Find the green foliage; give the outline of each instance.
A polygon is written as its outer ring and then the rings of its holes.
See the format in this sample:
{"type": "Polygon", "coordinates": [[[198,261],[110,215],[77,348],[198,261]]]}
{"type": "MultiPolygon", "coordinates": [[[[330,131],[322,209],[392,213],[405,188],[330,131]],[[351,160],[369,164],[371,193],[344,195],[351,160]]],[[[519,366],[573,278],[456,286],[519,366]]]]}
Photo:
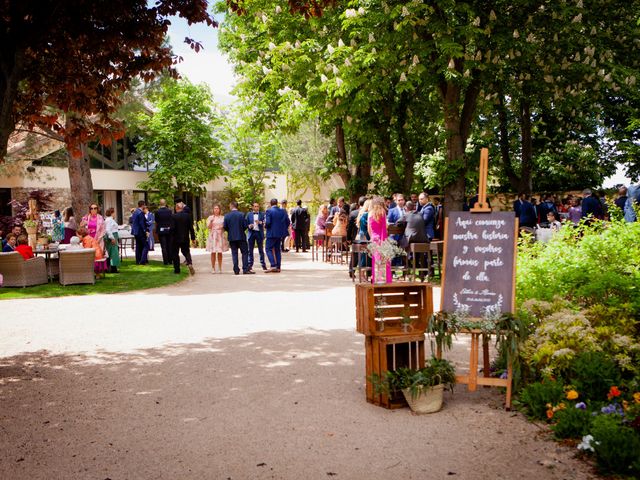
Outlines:
{"type": "Polygon", "coordinates": [[[197,248],[205,248],[207,239],[209,234],[209,230],[207,227],[207,223],[206,219],[201,219],[195,223],[195,229],[196,240],[195,240],[197,248]]]}
{"type": "MultiPolygon", "coordinates": [[[[265,182],[268,177],[268,173],[278,169],[279,150],[280,146],[275,132],[271,130],[260,131],[251,124],[249,113],[242,110],[238,110],[232,114],[227,116],[224,123],[224,137],[228,143],[227,148],[230,167],[229,174],[231,187],[237,195],[234,200],[238,201],[240,210],[249,209],[253,202],[264,203],[265,182]]],[[[272,180],[270,187],[274,186],[272,180]]]]}
{"type": "Polygon", "coordinates": [[[222,145],[216,134],[221,124],[220,116],[215,112],[211,95],[206,86],[192,84],[185,80],[166,80],[159,91],[150,97],[156,111],[152,116],[144,112],[135,116],[141,139],[137,148],[143,162],[148,162],[154,169],[149,172],[149,180],[140,183],[140,187],[147,190],[156,190],[162,195],[170,198],[176,194],[187,192],[197,194],[202,191],[204,185],[222,173],[221,157],[222,145]]]}
{"type": "Polygon", "coordinates": [[[309,191],[314,201],[319,202],[327,199],[320,198],[320,188],[322,180],[332,173],[331,169],[326,168],[327,162],[331,155],[331,151],[334,146],[334,139],[321,133],[319,125],[317,121],[303,123],[297,133],[284,136],[280,142],[280,170],[287,175],[288,191],[293,193],[295,198],[307,197],[309,191]]]}
{"type": "Polygon", "coordinates": [[[559,439],[578,439],[589,433],[593,417],[592,412],[586,409],[576,408],[574,404],[570,403],[566,408],[558,410],[553,417],[556,423],[550,427],[554,432],[555,437],[559,439]]]}
{"type": "Polygon", "coordinates": [[[583,226],[577,229],[564,228],[546,244],[537,243],[531,244],[521,243],[518,258],[517,293],[520,302],[530,298],[550,301],[557,295],[578,305],[587,307],[597,304],[614,307],[627,304],[634,314],[640,313],[640,241],[640,223],[627,223],[614,220],[604,228],[597,224],[591,227],[583,226]]]}
{"type": "Polygon", "coordinates": [[[614,361],[602,352],[592,352],[587,351],[580,354],[571,362],[568,377],[580,393],[582,399],[586,401],[601,401],[606,397],[609,390],[612,385],[618,385],[620,382],[620,373],[614,361]]]}
{"type": "Polygon", "coordinates": [[[620,416],[616,414],[600,415],[594,418],[591,433],[594,439],[592,445],[595,451],[596,459],[600,472],[606,474],[619,474],[632,475],[640,473],[640,435],[630,427],[624,425],[620,416]]]}
{"type": "Polygon", "coordinates": [[[539,420],[547,420],[547,415],[548,405],[555,405],[561,402],[564,398],[564,387],[562,381],[557,380],[546,379],[541,382],[532,383],[524,387],[521,392],[519,397],[519,401],[526,409],[526,414],[531,418],[539,420]]]}

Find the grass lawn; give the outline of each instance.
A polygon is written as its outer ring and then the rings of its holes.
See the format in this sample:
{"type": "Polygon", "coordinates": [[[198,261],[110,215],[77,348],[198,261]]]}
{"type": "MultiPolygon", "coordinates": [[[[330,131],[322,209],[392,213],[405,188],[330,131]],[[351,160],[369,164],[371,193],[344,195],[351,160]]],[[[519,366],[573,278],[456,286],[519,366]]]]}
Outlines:
{"type": "Polygon", "coordinates": [[[145,266],[136,265],[134,260],[124,259],[117,275],[108,273],[105,278],[97,278],[95,285],[72,285],[64,286],[59,284],[57,279],[48,284],[22,288],[13,287],[5,288],[0,288],[0,300],[10,299],[55,297],[75,295],[84,295],[118,293],[159,287],[177,283],[188,276],[188,272],[184,267],[179,275],[174,274],[172,266],[164,266],[160,261],[151,261],[145,266]]]}

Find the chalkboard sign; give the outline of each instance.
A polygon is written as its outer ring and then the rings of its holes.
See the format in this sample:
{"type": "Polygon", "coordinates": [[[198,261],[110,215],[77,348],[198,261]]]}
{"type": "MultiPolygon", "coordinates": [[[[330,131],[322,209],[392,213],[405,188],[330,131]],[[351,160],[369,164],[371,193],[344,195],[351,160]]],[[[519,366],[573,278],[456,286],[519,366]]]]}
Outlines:
{"type": "Polygon", "coordinates": [[[482,317],[488,312],[513,312],[515,287],[515,260],[517,232],[516,218],[513,212],[474,213],[466,212],[451,212],[447,220],[445,246],[445,263],[441,309],[445,312],[465,312],[472,317],[482,317]]]}

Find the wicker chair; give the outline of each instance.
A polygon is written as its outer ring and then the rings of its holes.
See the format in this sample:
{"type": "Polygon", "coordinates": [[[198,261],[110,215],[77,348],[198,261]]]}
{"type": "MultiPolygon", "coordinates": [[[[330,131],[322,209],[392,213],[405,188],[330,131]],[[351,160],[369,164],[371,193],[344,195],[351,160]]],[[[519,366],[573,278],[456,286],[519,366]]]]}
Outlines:
{"type": "Polygon", "coordinates": [[[9,253],[0,253],[0,272],[4,278],[3,287],[24,287],[49,283],[48,282],[46,265],[44,257],[36,257],[25,261],[21,254],[17,252],[11,252],[9,253]]]}
{"type": "Polygon", "coordinates": [[[95,258],[95,249],[82,249],[61,251],[59,254],[59,283],[63,285],[78,284],[95,284],[94,262],[95,258]]]}

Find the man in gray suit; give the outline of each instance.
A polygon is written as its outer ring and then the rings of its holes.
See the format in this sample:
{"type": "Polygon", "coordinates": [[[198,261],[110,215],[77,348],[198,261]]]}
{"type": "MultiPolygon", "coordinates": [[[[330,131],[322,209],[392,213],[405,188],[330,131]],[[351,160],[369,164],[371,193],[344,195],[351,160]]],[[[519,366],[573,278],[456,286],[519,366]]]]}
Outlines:
{"type": "MultiPolygon", "coordinates": [[[[406,202],[404,221],[406,221],[406,227],[404,233],[404,244],[407,245],[413,243],[428,243],[429,240],[426,234],[425,222],[421,212],[415,211],[415,205],[412,201],[406,202]]],[[[422,253],[416,253],[416,268],[427,268],[427,261],[426,254],[422,253]]]]}

